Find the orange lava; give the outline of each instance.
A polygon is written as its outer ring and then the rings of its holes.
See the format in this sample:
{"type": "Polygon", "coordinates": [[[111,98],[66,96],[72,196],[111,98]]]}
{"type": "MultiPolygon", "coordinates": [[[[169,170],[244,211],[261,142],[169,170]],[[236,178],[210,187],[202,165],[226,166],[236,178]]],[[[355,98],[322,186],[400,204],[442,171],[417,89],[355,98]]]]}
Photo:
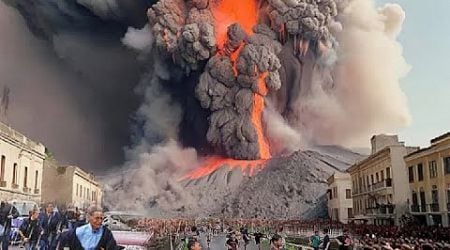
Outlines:
{"type": "Polygon", "coordinates": [[[258,4],[256,0],[219,0],[218,3],[212,6],[212,10],[215,21],[215,25],[216,39],[219,50],[222,50],[224,45],[227,40],[227,34],[228,28],[231,24],[235,23],[239,23],[245,32],[250,35],[254,32],[252,30],[258,19],[258,4]]]}
{"type": "Polygon", "coordinates": [[[258,171],[263,168],[263,167],[267,160],[251,160],[253,161],[245,160],[237,160],[226,158],[219,156],[211,156],[206,159],[203,165],[192,171],[181,178],[181,180],[194,179],[198,179],[202,177],[207,176],[223,166],[228,165],[230,169],[241,168],[244,174],[251,176],[255,174],[258,171]]]}
{"type": "Polygon", "coordinates": [[[267,159],[271,158],[271,156],[269,144],[264,134],[264,129],[262,123],[262,114],[264,107],[264,96],[267,95],[268,91],[267,87],[265,83],[265,79],[269,73],[263,72],[258,79],[258,93],[261,94],[253,93],[253,104],[251,118],[253,124],[256,130],[257,134],[258,143],[260,156],[260,159],[267,159]]]}

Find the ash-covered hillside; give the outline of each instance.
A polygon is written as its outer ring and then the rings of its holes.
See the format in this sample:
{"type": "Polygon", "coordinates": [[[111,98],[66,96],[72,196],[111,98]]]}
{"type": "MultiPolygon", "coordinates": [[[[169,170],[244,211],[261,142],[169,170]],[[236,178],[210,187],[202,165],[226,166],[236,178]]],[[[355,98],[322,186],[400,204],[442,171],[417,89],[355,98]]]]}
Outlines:
{"type": "Polygon", "coordinates": [[[345,149],[341,147],[331,146],[317,147],[308,151],[299,151],[289,156],[273,159],[262,171],[251,177],[245,176],[238,167],[231,170],[228,166],[224,166],[211,174],[196,180],[185,181],[184,186],[196,203],[192,208],[186,207],[179,211],[179,215],[190,216],[220,216],[269,218],[273,217],[282,218],[298,218],[309,219],[326,216],[326,192],[327,186],[326,179],[336,171],[343,171],[352,164],[362,159],[364,156],[345,149]]]}

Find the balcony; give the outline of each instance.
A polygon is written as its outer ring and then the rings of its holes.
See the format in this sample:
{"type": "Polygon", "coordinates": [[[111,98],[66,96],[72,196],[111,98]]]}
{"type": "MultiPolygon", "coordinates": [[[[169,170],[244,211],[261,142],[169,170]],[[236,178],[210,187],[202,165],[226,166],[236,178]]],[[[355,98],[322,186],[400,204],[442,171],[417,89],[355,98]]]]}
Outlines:
{"type": "Polygon", "coordinates": [[[429,206],[429,211],[432,212],[439,212],[439,205],[438,203],[434,203],[432,204],[428,204],[429,206]]]}
{"type": "Polygon", "coordinates": [[[7,182],[3,180],[1,181],[0,182],[0,187],[6,187],[7,186],[7,182]]]}
{"type": "Polygon", "coordinates": [[[13,183],[12,186],[13,189],[18,189],[19,185],[15,183],[13,183]]]}
{"type": "Polygon", "coordinates": [[[391,204],[380,204],[380,205],[373,207],[367,207],[366,210],[368,214],[377,215],[377,214],[386,215],[390,215],[394,213],[394,211],[395,205],[391,204]]]}
{"type": "Polygon", "coordinates": [[[34,189],[34,194],[39,194],[40,190],[38,189],[34,189]]]}
{"type": "Polygon", "coordinates": [[[27,187],[23,187],[23,191],[24,193],[28,193],[32,190],[31,189],[27,187]]]}

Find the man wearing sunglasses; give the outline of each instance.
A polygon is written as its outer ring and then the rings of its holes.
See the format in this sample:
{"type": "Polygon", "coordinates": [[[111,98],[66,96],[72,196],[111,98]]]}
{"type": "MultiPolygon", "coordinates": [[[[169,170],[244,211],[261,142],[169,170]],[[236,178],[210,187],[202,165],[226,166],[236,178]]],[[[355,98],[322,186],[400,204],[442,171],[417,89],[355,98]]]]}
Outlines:
{"type": "Polygon", "coordinates": [[[83,226],[81,226],[68,232],[67,238],[62,241],[58,249],[63,249],[64,247],[68,247],[71,249],[83,249],[87,250],[102,249],[112,250],[121,249],[117,244],[110,230],[102,225],[103,219],[103,212],[101,208],[95,206],[91,206],[87,211],[88,219],[89,223],[83,226]]]}

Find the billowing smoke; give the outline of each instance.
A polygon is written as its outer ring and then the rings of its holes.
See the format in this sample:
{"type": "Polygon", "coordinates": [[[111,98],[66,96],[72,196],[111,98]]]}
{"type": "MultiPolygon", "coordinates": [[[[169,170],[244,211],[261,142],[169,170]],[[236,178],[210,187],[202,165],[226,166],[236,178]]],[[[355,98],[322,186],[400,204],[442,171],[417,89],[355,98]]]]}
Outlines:
{"type": "Polygon", "coordinates": [[[35,35],[49,42],[59,60],[82,80],[79,87],[66,80],[60,85],[83,91],[79,95],[86,99],[90,114],[107,124],[104,136],[126,147],[126,160],[122,167],[131,171],[117,182],[111,202],[127,208],[131,205],[143,208],[156,203],[165,208],[179,208],[189,203],[189,198],[178,185],[177,179],[197,164],[197,154],[208,155],[216,154],[235,159],[252,160],[266,159],[291,152],[313,144],[338,144],[351,146],[367,140],[374,133],[391,131],[408,124],[409,118],[406,100],[398,82],[408,71],[409,67],[403,59],[401,46],[396,40],[405,16],[399,5],[389,5],[377,10],[371,0],[279,0],[257,1],[219,0],[160,0],[153,5],[146,1],[104,0],[38,0],[25,4],[16,1],[2,0],[17,8],[35,35]],[[124,133],[131,140],[123,140],[124,133]]]}

